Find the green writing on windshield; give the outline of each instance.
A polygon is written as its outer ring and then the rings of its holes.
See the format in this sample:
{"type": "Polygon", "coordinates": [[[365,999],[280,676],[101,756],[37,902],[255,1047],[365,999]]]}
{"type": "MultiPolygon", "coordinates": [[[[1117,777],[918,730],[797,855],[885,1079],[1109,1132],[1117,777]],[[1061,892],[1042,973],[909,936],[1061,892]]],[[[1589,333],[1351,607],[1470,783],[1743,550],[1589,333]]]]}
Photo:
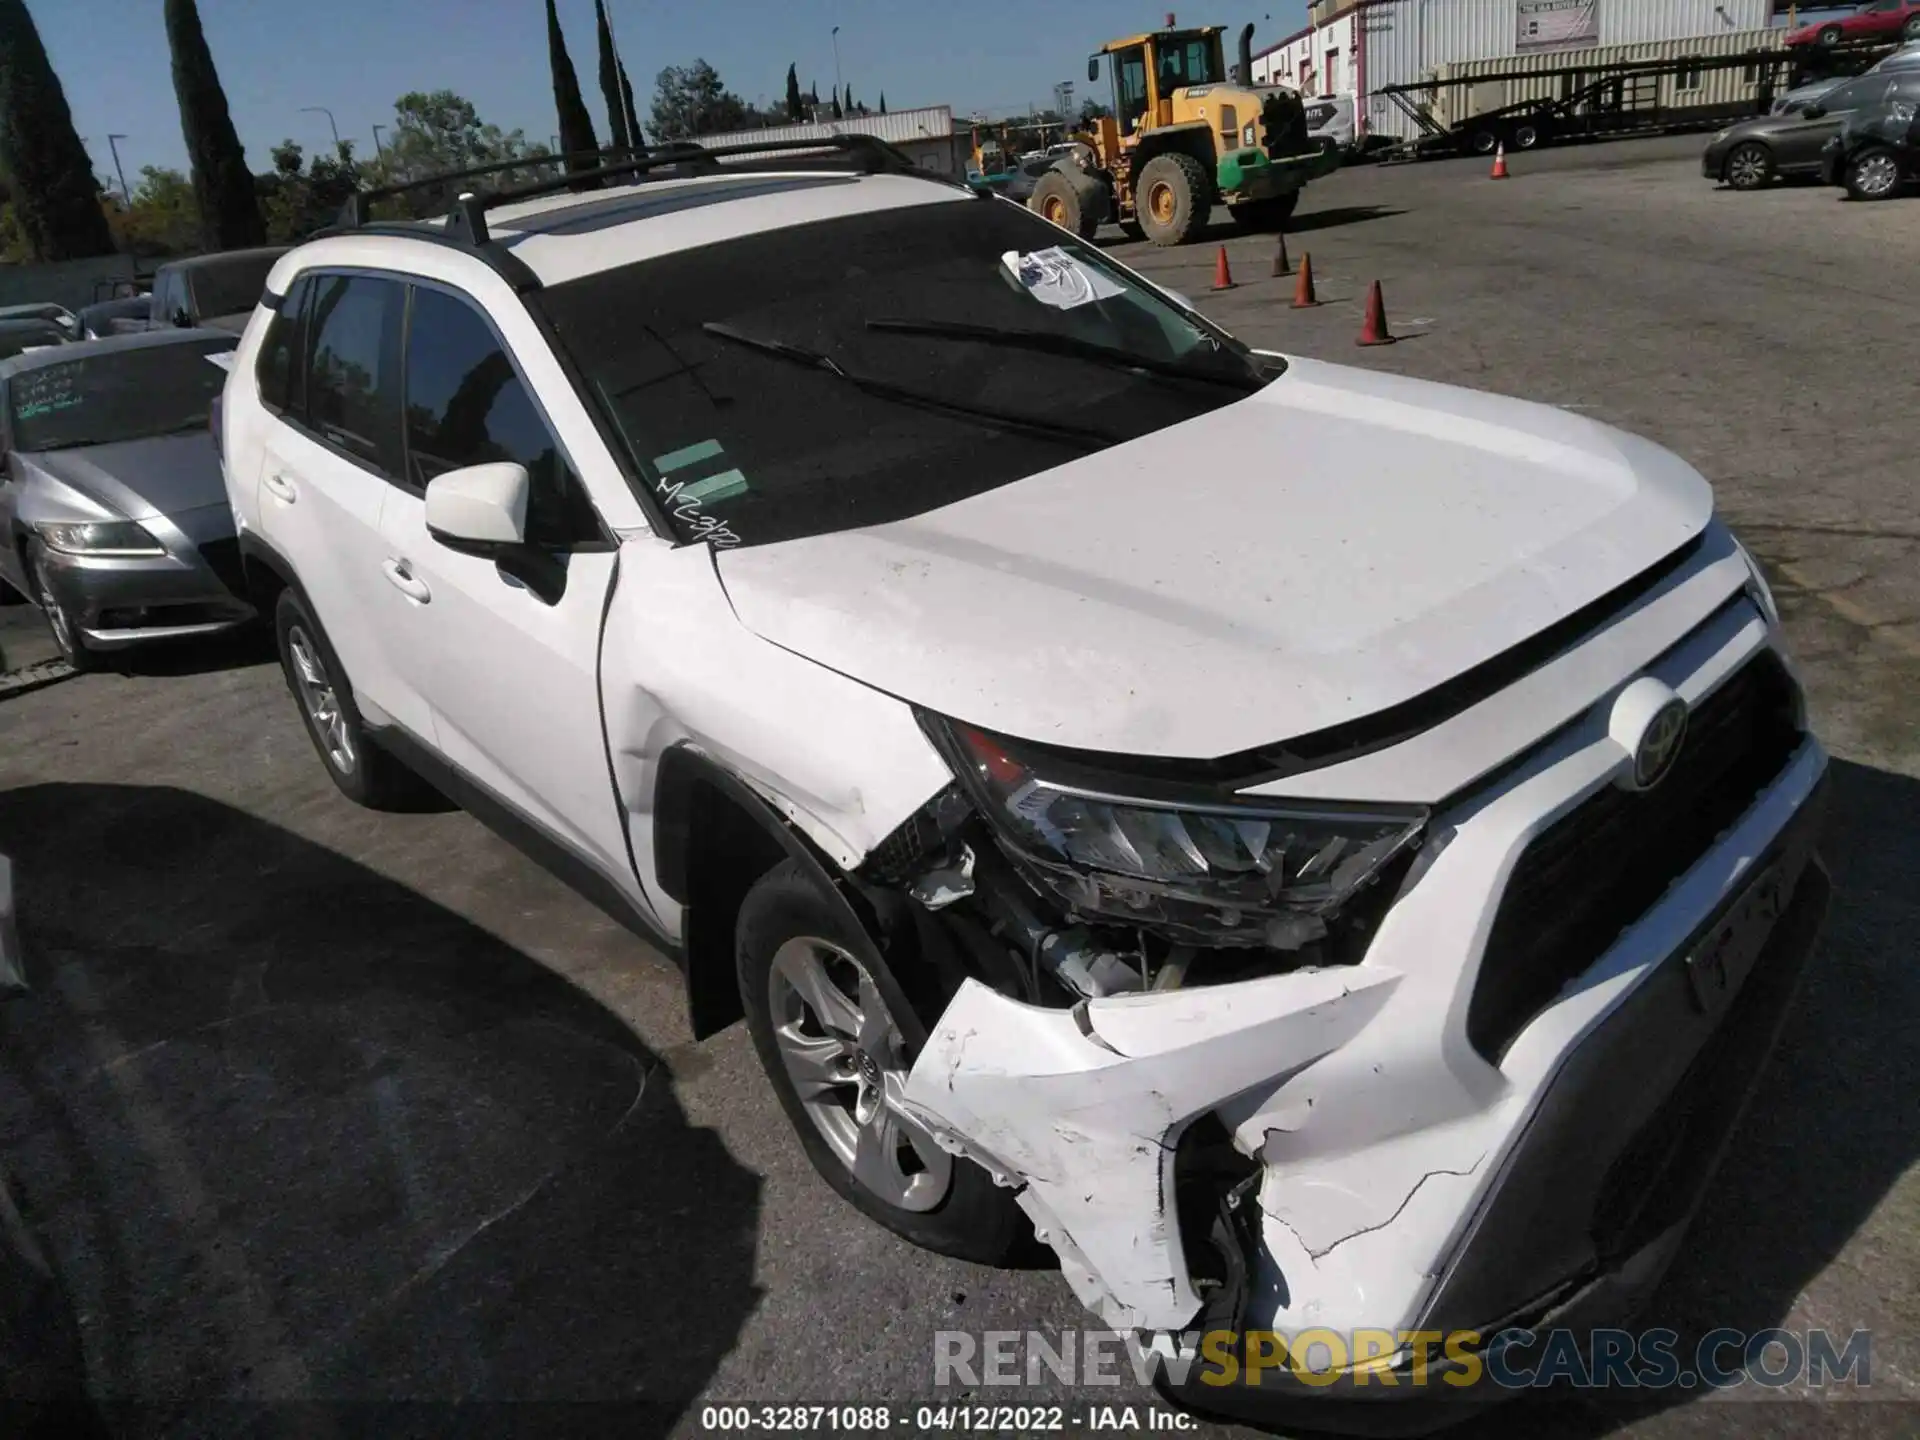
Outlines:
{"type": "Polygon", "coordinates": [[[84,401],[84,396],[68,396],[57,400],[37,402],[21,406],[16,412],[16,418],[22,421],[39,417],[48,414],[79,407],[84,401]]]}

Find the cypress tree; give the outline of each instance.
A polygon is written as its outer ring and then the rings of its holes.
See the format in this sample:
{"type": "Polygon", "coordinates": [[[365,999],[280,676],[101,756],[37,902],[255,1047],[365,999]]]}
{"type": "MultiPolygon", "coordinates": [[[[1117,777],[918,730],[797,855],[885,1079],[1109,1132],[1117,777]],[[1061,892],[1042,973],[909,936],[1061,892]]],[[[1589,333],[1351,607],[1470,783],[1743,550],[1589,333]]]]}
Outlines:
{"type": "Polygon", "coordinates": [[[75,131],[66,97],[23,0],[0,0],[0,174],[7,178],[15,216],[34,255],[43,262],[110,254],[115,246],[99,199],[90,158],[75,131]]]}
{"type": "Polygon", "coordinates": [[[595,0],[598,52],[598,80],[609,115],[610,127],[610,145],[619,153],[630,149],[624,106],[620,88],[618,64],[615,54],[610,27],[603,0],[595,0]]]}
{"type": "Polygon", "coordinates": [[[165,0],[164,17],[172,59],[172,73],[205,245],[214,250],[263,245],[267,238],[254,181],[232,122],[228,105],[204,34],[194,0],[165,0]]]}
{"type": "Polygon", "coordinates": [[[880,93],[878,107],[878,113],[884,115],[888,112],[884,92],[880,93]]]}
{"type": "Polygon", "coordinates": [[[630,145],[636,156],[644,156],[649,152],[636,110],[633,89],[624,67],[624,62],[619,62],[619,80],[630,145]]]}
{"type": "Polygon", "coordinates": [[[804,117],[804,100],[800,89],[795,65],[790,63],[786,79],[786,106],[788,118],[793,121],[801,121],[804,117]]]}
{"type": "Polygon", "coordinates": [[[830,113],[834,120],[843,119],[843,111],[838,90],[832,92],[830,113]]]}
{"type": "Polygon", "coordinates": [[[845,95],[843,107],[845,113],[850,116],[855,113],[855,106],[850,83],[845,87],[845,95]]]}
{"type": "Polygon", "coordinates": [[[554,0],[546,0],[550,65],[558,119],[558,137],[565,156],[567,172],[594,168],[594,161],[589,154],[598,148],[590,116],[582,97],[575,70],[568,54],[557,16],[554,0]]]}

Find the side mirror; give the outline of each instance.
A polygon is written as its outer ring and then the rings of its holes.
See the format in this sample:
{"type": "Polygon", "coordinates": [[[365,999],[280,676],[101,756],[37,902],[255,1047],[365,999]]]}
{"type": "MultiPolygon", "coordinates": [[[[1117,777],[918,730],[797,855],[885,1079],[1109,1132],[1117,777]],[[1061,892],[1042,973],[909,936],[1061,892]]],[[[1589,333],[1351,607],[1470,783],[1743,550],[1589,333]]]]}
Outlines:
{"type": "Polygon", "coordinates": [[[1821,118],[1828,113],[1826,107],[1816,102],[1808,105],[1800,112],[1803,118],[1814,120],[1821,118]]]}
{"type": "Polygon", "coordinates": [[[524,544],[530,481],[525,467],[511,461],[477,465],[445,472],[428,483],[425,494],[425,522],[431,537],[453,549],[489,557],[524,544]]]}
{"type": "Polygon", "coordinates": [[[1097,82],[1099,75],[1099,55],[1089,55],[1087,67],[1087,78],[1089,82],[1097,82]]]}

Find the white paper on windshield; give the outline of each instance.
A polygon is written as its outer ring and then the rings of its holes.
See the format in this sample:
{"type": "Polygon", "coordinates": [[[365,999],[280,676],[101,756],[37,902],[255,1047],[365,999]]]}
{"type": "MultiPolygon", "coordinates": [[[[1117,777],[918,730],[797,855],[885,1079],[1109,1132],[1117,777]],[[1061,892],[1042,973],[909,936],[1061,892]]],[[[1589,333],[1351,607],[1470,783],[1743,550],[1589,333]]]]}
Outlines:
{"type": "Polygon", "coordinates": [[[1124,294],[1123,287],[1097,272],[1085,267],[1059,246],[1025,253],[1010,251],[1001,256],[1003,265],[1034,298],[1047,305],[1063,310],[1124,294]]]}
{"type": "Polygon", "coordinates": [[[203,357],[210,363],[224,371],[231,372],[234,361],[235,352],[230,350],[207,354],[203,357]]]}

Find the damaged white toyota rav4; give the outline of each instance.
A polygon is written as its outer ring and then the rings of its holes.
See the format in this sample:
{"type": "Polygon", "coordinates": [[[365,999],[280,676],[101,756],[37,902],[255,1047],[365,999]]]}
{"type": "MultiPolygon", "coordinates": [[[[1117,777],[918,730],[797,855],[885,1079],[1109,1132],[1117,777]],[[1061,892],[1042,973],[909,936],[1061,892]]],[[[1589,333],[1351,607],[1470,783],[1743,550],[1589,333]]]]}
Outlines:
{"type": "MultiPolygon", "coordinates": [[[[223,396],[222,450],[248,571],[321,759],[346,794],[376,807],[408,804],[425,776],[678,959],[703,1036],[742,1016],[805,1149],[840,1195],[919,1245],[991,1261],[1036,1230],[1085,1304],[1111,1326],[1159,1331],[1480,1330],[1619,1312],[1660,1275],[1789,1007],[1827,896],[1814,835],[1823,769],[1766,584],[1687,463],[1640,438],[1540,405],[1251,351],[1169,294],[1016,206],[916,172],[886,147],[852,137],[804,154],[676,150],[599,176],[456,202],[443,222],[343,224],[277,263],[223,396]]],[[[1272,1371],[1261,1386],[1181,1392],[1211,1411],[1273,1416],[1289,1397],[1272,1371]]],[[[1324,1419],[1341,1386],[1301,1389],[1324,1419]]]]}

